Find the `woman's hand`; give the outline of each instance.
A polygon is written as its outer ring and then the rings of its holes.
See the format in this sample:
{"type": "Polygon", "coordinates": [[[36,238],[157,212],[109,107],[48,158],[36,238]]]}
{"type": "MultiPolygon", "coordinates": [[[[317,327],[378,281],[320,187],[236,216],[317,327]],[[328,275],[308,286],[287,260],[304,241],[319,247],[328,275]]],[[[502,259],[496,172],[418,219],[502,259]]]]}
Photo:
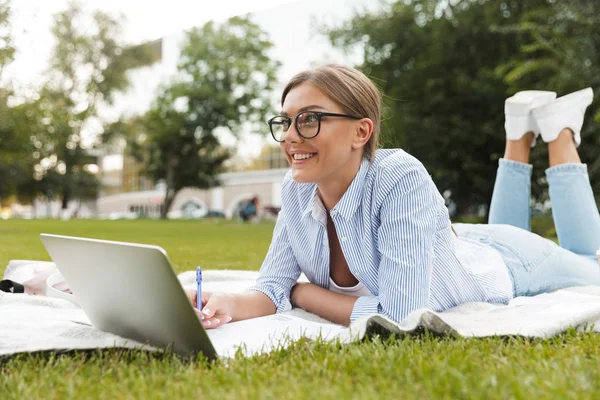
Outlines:
{"type": "Polygon", "coordinates": [[[205,328],[216,328],[229,322],[249,319],[274,314],[276,310],[275,306],[268,296],[258,291],[249,291],[238,293],[228,293],[220,292],[212,293],[203,291],[202,296],[202,312],[196,309],[196,302],[197,294],[196,290],[191,290],[186,292],[190,301],[195,309],[205,328]]]}
{"type": "Polygon", "coordinates": [[[233,295],[228,293],[220,293],[202,292],[202,312],[196,308],[197,300],[197,290],[189,290],[191,291],[186,291],[187,295],[203,325],[205,328],[214,329],[231,321],[234,305],[233,295]]]}

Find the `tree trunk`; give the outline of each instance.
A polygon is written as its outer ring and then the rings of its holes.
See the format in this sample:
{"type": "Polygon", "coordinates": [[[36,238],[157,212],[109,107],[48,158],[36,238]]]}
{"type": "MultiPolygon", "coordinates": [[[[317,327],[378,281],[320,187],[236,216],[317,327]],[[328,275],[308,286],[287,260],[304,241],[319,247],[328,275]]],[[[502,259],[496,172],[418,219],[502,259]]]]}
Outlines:
{"type": "Polygon", "coordinates": [[[171,154],[169,154],[167,165],[166,174],[166,192],[162,210],[161,211],[161,219],[166,219],[167,215],[175,197],[174,177],[175,171],[175,165],[176,161],[174,156],[171,154]]]}
{"type": "Polygon", "coordinates": [[[66,185],[63,189],[63,193],[61,210],[63,210],[67,209],[69,201],[70,201],[71,194],[70,193],[70,188],[67,186],[66,185]]]}
{"type": "Polygon", "coordinates": [[[161,211],[161,219],[165,219],[167,218],[167,214],[172,204],[175,197],[175,193],[174,189],[167,187],[167,192],[165,196],[163,209],[161,211]]]}

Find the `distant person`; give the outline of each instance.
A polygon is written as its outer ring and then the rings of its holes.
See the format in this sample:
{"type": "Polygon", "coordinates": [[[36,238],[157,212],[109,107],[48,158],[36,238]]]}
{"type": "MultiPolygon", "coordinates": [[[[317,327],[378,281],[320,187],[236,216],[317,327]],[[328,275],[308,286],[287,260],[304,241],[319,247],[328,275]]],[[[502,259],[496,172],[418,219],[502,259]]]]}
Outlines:
{"type": "Polygon", "coordinates": [[[243,204],[239,212],[240,218],[245,222],[249,221],[256,218],[258,213],[258,207],[259,201],[257,196],[254,196],[243,204]]]}
{"type": "Polygon", "coordinates": [[[484,302],[505,304],[515,296],[532,296],[566,287],[600,284],[600,269],[593,254],[600,245],[600,218],[590,184],[586,165],[581,163],[577,151],[585,110],[592,100],[592,90],[587,89],[556,99],[553,92],[521,92],[506,101],[506,147],[504,157],[500,160],[490,209],[489,225],[459,224],[452,226],[444,200],[422,163],[402,150],[377,150],[380,127],[380,94],[371,81],[359,71],[338,65],[329,65],[298,73],[283,90],[281,114],[269,120],[271,132],[292,166],[282,185],[282,205],[269,249],[255,286],[241,294],[203,293],[203,322],[206,327],[216,327],[226,322],[258,317],[299,307],[339,324],[347,324],[364,315],[382,314],[398,322],[417,309],[428,308],[439,312],[466,302],[484,302]],[[529,231],[531,166],[528,162],[530,149],[539,135],[548,145],[550,167],[546,172],[560,246],[529,231]],[[296,283],[301,272],[311,283],[296,283]]]}

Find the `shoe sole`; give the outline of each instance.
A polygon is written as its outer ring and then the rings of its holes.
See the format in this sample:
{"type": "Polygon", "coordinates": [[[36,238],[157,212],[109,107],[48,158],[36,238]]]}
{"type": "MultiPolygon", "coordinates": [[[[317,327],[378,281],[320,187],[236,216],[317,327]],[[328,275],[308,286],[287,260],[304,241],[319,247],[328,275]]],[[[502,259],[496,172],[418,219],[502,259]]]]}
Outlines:
{"type": "Polygon", "coordinates": [[[577,91],[559,98],[548,104],[539,107],[532,110],[534,117],[541,119],[560,113],[572,107],[582,106],[587,107],[593,102],[593,91],[590,87],[577,91]]]}

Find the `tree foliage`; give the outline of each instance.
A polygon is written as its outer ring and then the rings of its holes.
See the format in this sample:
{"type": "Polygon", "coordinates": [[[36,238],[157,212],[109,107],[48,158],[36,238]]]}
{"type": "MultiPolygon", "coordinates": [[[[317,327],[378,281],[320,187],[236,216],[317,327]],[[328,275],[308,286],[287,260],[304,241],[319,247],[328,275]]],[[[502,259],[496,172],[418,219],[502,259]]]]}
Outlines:
{"type": "Polygon", "coordinates": [[[10,28],[10,22],[11,12],[10,1],[6,0],[2,0],[0,3],[0,75],[5,67],[12,62],[14,58],[15,50],[10,28]]]}
{"type": "MultiPolygon", "coordinates": [[[[27,143],[23,136],[17,134],[15,127],[14,114],[8,104],[8,100],[12,92],[9,88],[0,88],[0,203],[9,197],[14,196],[17,192],[17,186],[24,173],[24,166],[21,160],[25,154],[27,143]]],[[[9,1],[0,1],[0,76],[5,67],[13,61],[15,50],[10,32],[10,22],[11,10],[9,1]]]]}
{"type": "Polygon", "coordinates": [[[163,213],[164,218],[177,192],[184,187],[208,188],[218,184],[216,176],[222,169],[222,164],[230,155],[230,151],[220,145],[216,130],[225,128],[236,135],[245,130],[250,131],[263,122],[272,102],[272,93],[276,80],[277,62],[270,59],[267,53],[272,46],[265,32],[247,18],[234,17],[222,24],[208,23],[187,33],[180,60],[177,79],[160,93],[152,109],[147,112],[144,118],[146,140],[148,173],[156,180],[164,180],[167,187],[163,213]]]}
{"type": "MultiPolygon", "coordinates": [[[[492,193],[497,162],[502,155],[505,143],[503,105],[505,98],[522,89],[552,89],[564,93],[594,84],[600,77],[597,35],[597,13],[592,17],[589,12],[595,1],[557,2],[534,0],[523,2],[508,2],[500,0],[457,0],[451,1],[426,0],[422,1],[398,1],[391,3],[379,14],[357,14],[342,26],[328,30],[328,35],[333,44],[347,49],[364,48],[364,62],[359,67],[379,85],[384,93],[387,110],[383,130],[384,146],[404,148],[423,161],[441,191],[450,193],[458,214],[465,214],[475,205],[488,205],[492,193]]],[[[588,140],[599,129],[588,122],[584,136],[586,151],[598,150],[598,141],[588,140]]],[[[543,145],[538,145],[533,155],[534,164],[539,165],[545,156],[543,145]]],[[[545,199],[545,191],[537,186],[534,193],[539,201],[545,199]]]]}
{"type": "MultiPolygon", "coordinates": [[[[588,108],[582,132],[582,146],[578,149],[583,162],[587,162],[592,184],[600,199],[600,159],[598,155],[600,148],[600,58],[600,14],[597,0],[574,0],[569,2],[549,1],[540,6],[525,11],[517,24],[496,27],[499,32],[511,34],[516,32],[522,39],[520,49],[497,68],[499,75],[504,77],[512,92],[533,87],[550,89],[558,92],[559,96],[587,87],[592,87],[595,94],[595,102],[588,108]]],[[[544,167],[547,157],[547,147],[539,146],[533,160],[536,167],[534,171],[534,191],[538,193],[542,192],[545,184],[544,167]]]]}
{"type": "Polygon", "coordinates": [[[63,210],[73,197],[94,196],[99,182],[85,169],[85,164],[96,163],[89,151],[90,143],[85,143],[85,138],[94,134],[93,126],[98,114],[98,107],[102,104],[111,104],[114,94],[128,87],[127,69],[145,64],[150,57],[141,46],[126,48],[122,41],[122,19],[97,10],[90,16],[84,13],[77,3],[70,3],[66,10],[56,14],[52,30],[57,42],[51,56],[47,82],[40,94],[40,98],[36,103],[42,127],[33,141],[44,143],[40,160],[46,160],[42,170],[37,169],[35,178],[40,181],[49,176],[60,176],[52,181],[60,187],[53,188],[53,193],[60,193],[63,210]]]}

